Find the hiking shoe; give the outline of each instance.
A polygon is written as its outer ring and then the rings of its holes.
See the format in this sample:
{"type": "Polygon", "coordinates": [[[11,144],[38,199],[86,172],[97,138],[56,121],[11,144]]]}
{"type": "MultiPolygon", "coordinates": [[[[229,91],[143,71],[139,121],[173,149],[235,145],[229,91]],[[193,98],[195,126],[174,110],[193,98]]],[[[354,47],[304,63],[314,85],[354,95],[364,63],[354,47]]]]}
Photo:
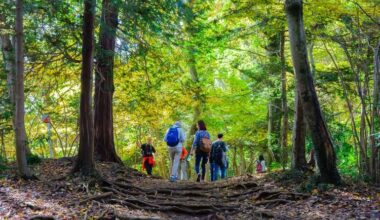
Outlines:
{"type": "Polygon", "coordinates": [[[198,174],[197,176],[197,180],[195,181],[200,182],[201,178],[201,174],[198,174]]]}
{"type": "Polygon", "coordinates": [[[169,181],[172,182],[176,182],[177,180],[177,178],[175,176],[171,176],[169,181]]]}

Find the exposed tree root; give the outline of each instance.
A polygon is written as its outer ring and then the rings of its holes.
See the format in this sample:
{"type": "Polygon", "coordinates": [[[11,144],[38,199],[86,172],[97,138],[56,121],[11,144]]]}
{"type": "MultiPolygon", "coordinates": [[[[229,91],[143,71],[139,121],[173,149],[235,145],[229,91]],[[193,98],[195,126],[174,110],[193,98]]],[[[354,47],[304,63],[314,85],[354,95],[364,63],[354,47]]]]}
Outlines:
{"type": "Polygon", "coordinates": [[[80,203],[76,202],[69,204],[69,206],[73,205],[78,204],[80,205],[93,200],[97,200],[104,199],[108,197],[110,197],[114,194],[111,192],[108,192],[98,195],[91,196],[83,200],[82,200],[78,202],[80,203]]]}

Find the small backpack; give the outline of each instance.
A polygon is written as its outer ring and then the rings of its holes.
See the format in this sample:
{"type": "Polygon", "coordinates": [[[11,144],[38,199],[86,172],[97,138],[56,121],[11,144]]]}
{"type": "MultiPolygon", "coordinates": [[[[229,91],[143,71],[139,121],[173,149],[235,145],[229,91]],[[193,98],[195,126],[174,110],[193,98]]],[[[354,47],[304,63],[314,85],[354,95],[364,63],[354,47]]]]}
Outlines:
{"type": "Polygon", "coordinates": [[[219,166],[223,166],[226,165],[226,156],[224,151],[223,150],[222,146],[222,142],[218,142],[216,147],[214,151],[214,155],[213,156],[215,160],[215,163],[219,165],[219,166]]]}
{"type": "Polygon", "coordinates": [[[206,137],[203,137],[200,142],[200,148],[199,148],[202,152],[209,153],[211,150],[211,146],[212,144],[210,139],[206,137]]]}
{"type": "Polygon", "coordinates": [[[256,162],[256,171],[257,173],[261,173],[262,171],[262,165],[260,161],[258,159],[256,162]]]}
{"type": "Polygon", "coordinates": [[[166,140],[168,146],[173,147],[177,146],[179,142],[179,132],[177,127],[171,127],[168,131],[167,135],[166,140]]]}

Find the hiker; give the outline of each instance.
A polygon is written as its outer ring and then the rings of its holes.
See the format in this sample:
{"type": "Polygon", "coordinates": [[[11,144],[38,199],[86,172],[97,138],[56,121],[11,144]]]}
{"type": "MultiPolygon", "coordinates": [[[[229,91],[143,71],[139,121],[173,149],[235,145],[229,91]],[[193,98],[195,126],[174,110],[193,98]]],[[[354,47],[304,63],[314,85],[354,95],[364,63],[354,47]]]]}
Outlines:
{"type": "Polygon", "coordinates": [[[263,155],[260,155],[258,160],[256,162],[256,172],[259,173],[265,173],[267,169],[266,164],[265,166],[265,161],[263,155]]]}
{"type": "Polygon", "coordinates": [[[222,180],[226,177],[226,173],[227,163],[226,153],[228,149],[225,142],[223,140],[223,135],[224,134],[220,133],[217,135],[218,139],[214,142],[213,142],[210,155],[210,163],[212,172],[211,173],[211,181],[215,181],[218,179],[219,173],[219,169],[220,171],[220,176],[222,180]]]}
{"type": "Polygon", "coordinates": [[[187,164],[188,150],[187,152],[186,147],[183,146],[182,148],[182,152],[180,157],[180,161],[178,171],[178,175],[177,177],[181,180],[186,180],[188,179],[187,174],[187,164]]]}
{"type": "Polygon", "coordinates": [[[182,151],[182,147],[186,137],[184,132],[181,127],[181,122],[177,120],[173,126],[168,129],[165,135],[164,140],[167,144],[170,158],[171,162],[171,166],[170,173],[171,171],[170,180],[172,182],[176,182],[177,178],[177,172],[180,160],[180,158],[182,151]]]}
{"type": "Polygon", "coordinates": [[[211,146],[210,135],[207,131],[206,125],[205,124],[203,120],[199,120],[197,124],[198,131],[195,133],[195,137],[192,146],[191,150],[191,154],[192,156],[195,150],[195,170],[197,174],[197,182],[204,181],[206,170],[206,165],[208,161],[209,154],[211,150],[211,146]],[[202,168],[202,173],[200,173],[200,163],[202,168]]]}
{"type": "Polygon", "coordinates": [[[143,162],[142,166],[143,170],[146,169],[149,178],[152,174],[152,169],[155,164],[154,157],[155,149],[152,144],[152,138],[150,137],[147,138],[147,143],[142,144],[141,147],[141,151],[143,158],[143,162]]]}

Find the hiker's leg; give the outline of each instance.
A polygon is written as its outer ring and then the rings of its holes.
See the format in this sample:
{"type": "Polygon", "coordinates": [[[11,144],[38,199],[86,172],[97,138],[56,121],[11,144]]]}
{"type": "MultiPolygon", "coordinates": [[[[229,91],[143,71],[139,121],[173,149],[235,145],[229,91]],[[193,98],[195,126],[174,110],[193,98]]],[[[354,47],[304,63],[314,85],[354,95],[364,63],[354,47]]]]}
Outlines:
{"type": "Polygon", "coordinates": [[[195,170],[197,175],[200,174],[200,163],[202,158],[202,154],[200,153],[196,153],[195,164],[195,170]]]}
{"type": "Polygon", "coordinates": [[[202,155],[202,177],[201,175],[202,180],[204,180],[206,172],[206,165],[208,161],[208,154],[204,153],[202,155]]]}
{"type": "Polygon", "coordinates": [[[226,176],[226,166],[223,165],[220,167],[221,171],[221,179],[224,179],[226,176]]]}
{"type": "Polygon", "coordinates": [[[220,167],[218,164],[215,164],[215,171],[214,176],[215,180],[218,180],[219,179],[219,175],[220,167]]]}
{"type": "Polygon", "coordinates": [[[152,175],[152,165],[148,164],[147,169],[147,173],[148,175],[152,175]]]}
{"type": "Polygon", "coordinates": [[[148,175],[149,173],[149,165],[150,167],[148,160],[145,160],[144,162],[144,166],[147,173],[148,175]]]}
{"type": "Polygon", "coordinates": [[[177,170],[177,177],[180,181],[182,179],[181,170],[182,168],[181,159],[177,170]]]}
{"type": "Polygon", "coordinates": [[[216,180],[214,178],[215,167],[215,163],[210,163],[210,173],[211,181],[212,181],[216,180]]]}
{"type": "Polygon", "coordinates": [[[187,162],[185,158],[182,162],[181,167],[182,173],[181,171],[181,176],[182,180],[186,180],[188,179],[187,174],[187,162]]]}
{"type": "Polygon", "coordinates": [[[177,172],[179,164],[181,152],[182,152],[182,147],[176,147],[174,148],[175,150],[173,164],[172,171],[172,175],[173,177],[177,177],[177,172]]]}
{"type": "Polygon", "coordinates": [[[169,173],[170,171],[170,176],[172,176],[172,172],[174,161],[175,152],[175,148],[173,147],[168,147],[170,162],[170,168],[169,173]]]}

